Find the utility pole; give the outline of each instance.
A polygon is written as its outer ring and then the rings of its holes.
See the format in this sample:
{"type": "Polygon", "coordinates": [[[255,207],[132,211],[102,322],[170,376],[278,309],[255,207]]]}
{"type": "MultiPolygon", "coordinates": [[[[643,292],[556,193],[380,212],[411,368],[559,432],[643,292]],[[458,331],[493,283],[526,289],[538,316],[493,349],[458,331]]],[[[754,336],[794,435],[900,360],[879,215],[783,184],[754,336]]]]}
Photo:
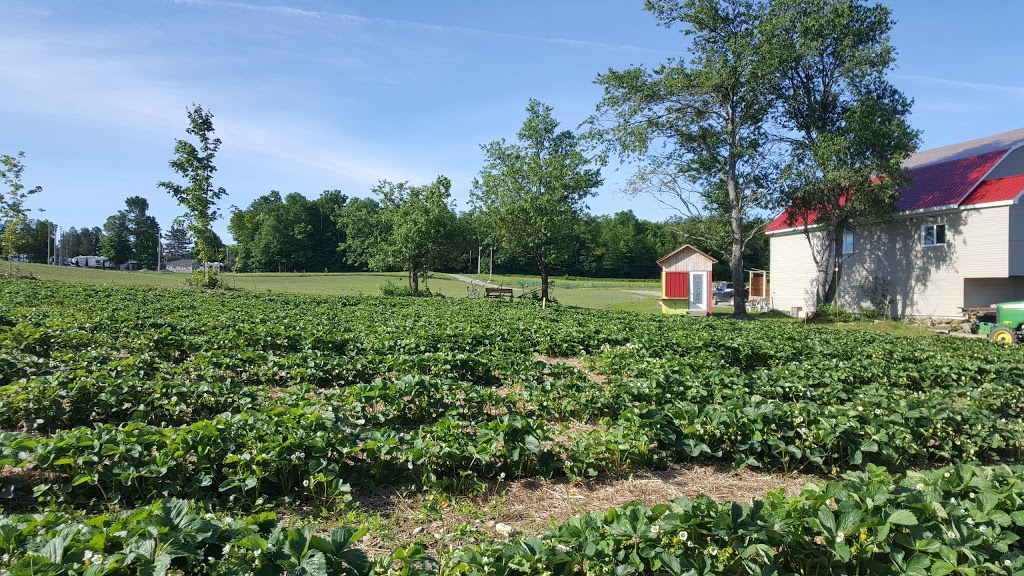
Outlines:
{"type": "Polygon", "coordinates": [[[488,281],[489,283],[492,279],[493,271],[493,246],[489,247],[489,249],[490,253],[489,258],[489,276],[488,281]]]}
{"type": "Polygon", "coordinates": [[[482,247],[481,245],[478,249],[478,261],[477,274],[479,275],[481,272],[481,265],[482,251],[482,247]]]}
{"type": "Polygon", "coordinates": [[[157,260],[156,271],[159,272],[161,267],[162,247],[162,241],[158,232],[157,260]]]}

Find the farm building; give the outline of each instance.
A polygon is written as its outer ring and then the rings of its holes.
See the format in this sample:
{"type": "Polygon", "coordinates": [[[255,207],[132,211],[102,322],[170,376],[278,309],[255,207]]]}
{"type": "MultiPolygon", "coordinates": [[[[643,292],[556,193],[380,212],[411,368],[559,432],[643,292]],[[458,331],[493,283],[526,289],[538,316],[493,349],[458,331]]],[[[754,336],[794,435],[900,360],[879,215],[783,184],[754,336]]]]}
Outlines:
{"type": "MultiPolygon", "coordinates": [[[[187,259],[180,259],[166,262],[164,269],[170,272],[183,273],[189,273],[203,268],[203,263],[197,260],[187,259]]],[[[218,271],[222,271],[223,264],[219,262],[209,262],[206,265],[209,270],[218,271]]]]}
{"type": "MultiPolygon", "coordinates": [[[[856,309],[883,302],[891,316],[960,317],[962,307],[975,307],[1024,298],[1024,156],[1024,129],[916,153],[904,161],[911,181],[900,191],[891,219],[859,225],[855,231],[844,234],[842,251],[843,267],[837,302],[845,309],[856,309]]],[[[796,307],[815,309],[815,272],[810,243],[822,241],[813,224],[793,223],[785,211],[765,229],[770,238],[771,299],[775,308],[786,310],[796,307]]]]}
{"type": "Polygon", "coordinates": [[[662,288],[660,302],[663,314],[671,314],[711,315],[712,306],[711,298],[712,286],[712,266],[718,261],[702,251],[688,244],[674,250],[656,261],[662,269],[662,288]]]}
{"type": "Polygon", "coordinates": [[[197,261],[190,259],[182,259],[165,262],[165,270],[172,272],[183,272],[187,273],[201,268],[201,265],[197,261]]]}

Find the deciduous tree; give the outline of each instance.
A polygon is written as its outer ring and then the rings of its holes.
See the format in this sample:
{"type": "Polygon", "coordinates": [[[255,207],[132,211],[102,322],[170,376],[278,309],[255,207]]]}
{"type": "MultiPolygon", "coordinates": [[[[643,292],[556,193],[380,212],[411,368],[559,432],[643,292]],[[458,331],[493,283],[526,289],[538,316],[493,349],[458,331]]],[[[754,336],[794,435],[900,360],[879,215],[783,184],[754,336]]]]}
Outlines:
{"type": "Polygon", "coordinates": [[[120,211],[107,219],[104,225],[104,233],[101,243],[101,255],[116,265],[123,264],[129,261],[132,253],[131,236],[129,229],[128,218],[125,211],[120,211]]]}
{"type": "Polygon", "coordinates": [[[156,267],[160,238],[160,227],[155,217],[148,214],[149,204],[147,199],[139,196],[134,196],[127,199],[125,213],[130,238],[132,259],[136,260],[141,266],[152,269],[156,267]]]}
{"type": "Polygon", "coordinates": [[[381,181],[372,191],[381,197],[380,208],[377,214],[377,225],[381,232],[380,241],[373,246],[368,246],[368,265],[373,270],[401,269],[407,271],[409,291],[414,295],[418,294],[420,275],[433,268],[446,259],[452,251],[457,222],[457,216],[451,205],[450,197],[451,181],[441,174],[432,184],[423,186],[410,186],[406,183],[396,183],[381,181]]]}
{"type": "Polygon", "coordinates": [[[901,163],[918,146],[918,133],[908,125],[912,102],[889,82],[887,76],[894,66],[896,54],[888,36],[894,24],[890,8],[881,4],[870,5],[861,0],[773,0],[769,21],[772,51],[779,59],[779,121],[787,131],[790,154],[783,174],[791,226],[801,222],[817,266],[816,297],[818,306],[833,302],[841,274],[843,233],[869,220],[882,218],[889,212],[904,180],[901,163]]]}
{"type": "Polygon", "coordinates": [[[213,115],[198,104],[187,110],[189,124],[186,133],[198,141],[198,146],[187,140],[176,139],[175,156],[168,165],[187,181],[185,185],[169,181],[158,182],[158,186],[165,189],[187,210],[181,220],[195,241],[195,255],[204,262],[212,261],[217,257],[216,236],[211,226],[221,215],[217,208],[217,202],[227,194],[224,188],[213,186],[213,176],[216,171],[214,159],[222,143],[219,138],[214,137],[213,115]]]}
{"type": "Polygon", "coordinates": [[[21,181],[25,167],[23,161],[26,154],[22,151],[15,156],[5,155],[0,156],[0,179],[7,189],[0,191],[0,221],[3,225],[3,251],[9,262],[8,268],[11,273],[13,259],[18,254],[17,249],[21,241],[20,235],[31,209],[24,205],[29,197],[42,191],[40,186],[27,188],[21,181]]]}
{"type": "MultiPolygon", "coordinates": [[[[765,5],[757,0],[648,0],[644,5],[666,29],[680,26],[690,41],[687,57],[673,58],[652,71],[639,67],[598,75],[597,83],[604,87],[604,96],[589,124],[592,129],[589,134],[607,150],[638,166],[629,186],[630,192],[649,194],[662,204],[677,210],[684,218],[697,217],[699,223],[709,216],[726,216],[730,225],[731,248],[728,254],[733,282],[744,286],[744,257],[751,232],[746,225],[753,211],[773,205],[773,189],[769,184],[773,166],[770,157],[772,139],[767,129],[775,88],[771,56],[762,33],[765,5]]],[[[741,294],[735,301],[734,315],[746,316],[745,301],[741,294]]]]}
{"type": "Polygon", "coordinates": [[[503,139],[482,146],[488,160],[473,185],[472,202],[480,211],[485,228],[503,258],[509,255],[524,254],[532,258],[541,274],[541,297],[549,300],[549,277],[553,268],[567,257],[577,236],[576,229],[586,208],[585,201],[603,181],[594,160],[584,154],[575,134],[568,130],[558,131],[559,122],[553,117],[553,107],[531,98],[526,109],[527,117],[518,133],[518,143],[508,143],[503,139]]]}

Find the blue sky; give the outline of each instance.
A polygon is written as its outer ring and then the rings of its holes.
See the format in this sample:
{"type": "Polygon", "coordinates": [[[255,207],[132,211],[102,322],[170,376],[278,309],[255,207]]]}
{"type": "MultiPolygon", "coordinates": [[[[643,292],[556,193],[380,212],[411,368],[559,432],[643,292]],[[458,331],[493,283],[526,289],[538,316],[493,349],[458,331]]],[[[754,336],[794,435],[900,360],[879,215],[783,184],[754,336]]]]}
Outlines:
{"type": "MultiPolygon", "coordinates": [[[[339,189],[351,196],[366,196],[377,179],[428,183],[439,173],[451,177],[458,209],[466,209],[471,182],[484,160],[480,145],[499,138],[514,139],[531,96],[552,105],[563,127],[574,128],[591,113],[602,92],[592,80],[608,67],[653,66],[685,50],[680,32],[657,27],[640,0],[519,0],[512,2],[397,0],[369,2],[310,0],[0,0],[0,153],[27,152],[24,183],[45,188],[29,205],[46,209],[44,216],[63,226],[100,225],[132,195],[144,195],[164,228],[182,211],[155,182],[176,177],[168,167],[175,138],[184,137],[186,106],[195,101],[214,112],[217,135],[223,139],[215,182],[229,191],[221,207],[243,206],[273,189],[316,197],[324,189],[339,189]]],[[[901,55],[891,80],[915,101],[912,123],[923,132],[924,149],[1024,127],[1024,66],[1019,39],[1024,3],[1016,0],[895,0],[893,42],[901,55]]],[[[617,190],[627,173],[609,166],[604,187],[588,204],[596,214],[628,209],[649,220],[672,215],[648,199],[623,197],[617,190]]],[[[227,241],[226,219],[215,226],[227,241]]]]}

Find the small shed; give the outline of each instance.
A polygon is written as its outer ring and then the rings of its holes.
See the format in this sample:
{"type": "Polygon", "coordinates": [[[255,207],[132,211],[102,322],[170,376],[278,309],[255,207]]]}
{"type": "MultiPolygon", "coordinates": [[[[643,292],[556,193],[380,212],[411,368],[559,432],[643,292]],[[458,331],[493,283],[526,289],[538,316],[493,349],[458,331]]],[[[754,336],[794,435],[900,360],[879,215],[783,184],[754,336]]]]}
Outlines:
{"type": "Polygon", "coordinates": [[[662,293],[659,301],[664,314],[711,315],[712,267],[718,260],[691,245],[687,244],[665,255],[656,262],[662,267],[662,293]]]}

